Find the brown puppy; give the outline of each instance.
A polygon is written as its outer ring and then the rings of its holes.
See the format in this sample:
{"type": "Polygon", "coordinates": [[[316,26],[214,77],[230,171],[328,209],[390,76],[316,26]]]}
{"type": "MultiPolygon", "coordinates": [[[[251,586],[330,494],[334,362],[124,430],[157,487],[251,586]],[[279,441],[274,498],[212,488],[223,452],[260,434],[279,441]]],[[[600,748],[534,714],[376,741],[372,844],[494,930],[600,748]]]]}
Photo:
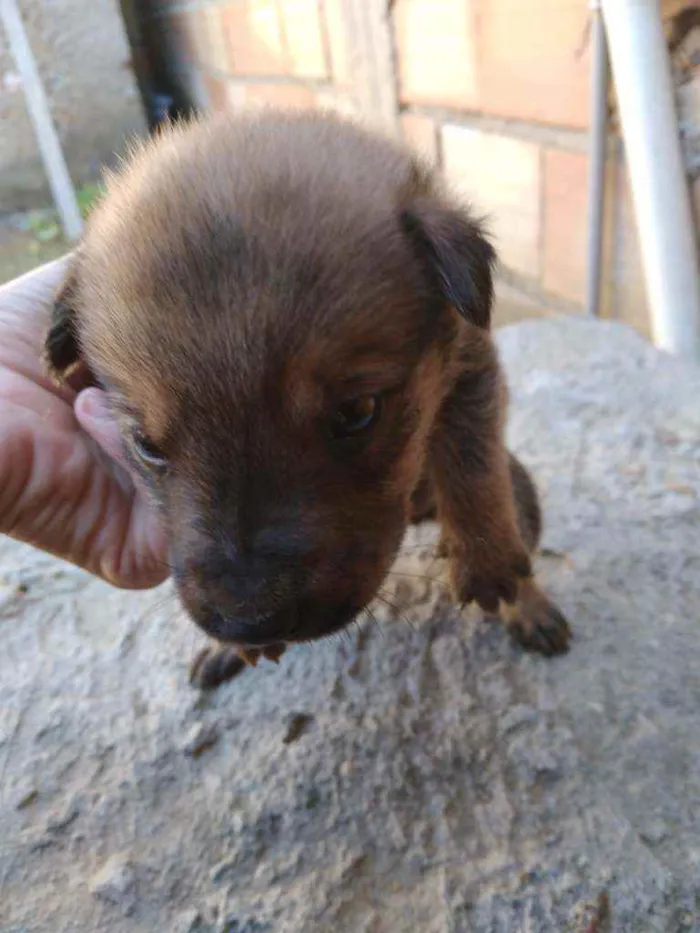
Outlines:
{"type": "Polygon", "coordinates": [[[183,604],[199,627],[228,648],[205,653],[195,664],[195,680],[208,687],[238,672],[242,657],[279,657],[287,644],[325,636],[347,625],[375,596],[396,555],[408,522],[437,514],[456,600],[494,612],[502,605],[514,636],[527,647],[552,655],[568,648],[569,625],[533,581],[530,556],[541,534],[537,494],[524,468],[506,452],[503,439],[505,392],[490,331],[494,253],[477,221],[451,204],[434,177],[402,147],[328,115],[267,113],[251,116],[219,115],[172,129],[136,151],[120,174],[110,177],[106,199],[93,213],[70,275],[57,301],[45,354],[54,377],[65,380],[80,361],[110,396],[131,462],[148,483],[170,535],[172,572],[183,604]]]}

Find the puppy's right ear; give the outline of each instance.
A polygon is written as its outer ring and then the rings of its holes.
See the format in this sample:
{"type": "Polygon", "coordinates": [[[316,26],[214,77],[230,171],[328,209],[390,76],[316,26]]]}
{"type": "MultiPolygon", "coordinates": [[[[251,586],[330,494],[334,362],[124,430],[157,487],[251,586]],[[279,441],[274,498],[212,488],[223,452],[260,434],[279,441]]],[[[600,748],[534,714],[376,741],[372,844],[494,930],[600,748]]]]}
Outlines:
{"type": "Polygon", "coordinates": [[[43,359],[46,370],[54,381],[61,384],[65,383],[82,360],[77,331],[77,315],[76,304],[78,284],[78,275],[75,261],[74,261],[56,296],[52,310],[49,329],[45,337],[43,359]]]}

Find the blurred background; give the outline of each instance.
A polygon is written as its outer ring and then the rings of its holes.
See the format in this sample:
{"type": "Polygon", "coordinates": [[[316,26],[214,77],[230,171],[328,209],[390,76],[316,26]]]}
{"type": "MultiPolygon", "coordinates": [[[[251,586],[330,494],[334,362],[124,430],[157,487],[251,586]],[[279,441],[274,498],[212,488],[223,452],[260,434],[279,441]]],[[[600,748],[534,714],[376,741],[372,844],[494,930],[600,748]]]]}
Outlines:
{"type": "MultiPolygon", "coordinates": [[[[601,222],[599,315],[624,320],[649,337],[652,325],[626,156],[613,81],[596,83],[594,70],[601,65],[587,0],[195,0],[122,0],[11,0],[18,9],[81,210],[84,214],[97,193],[101,167],[112,164],[131,134],[144,135],[166,115],[205,109],[256,107],[268,103],[293,107],[328,107],[356,115],[404,138],[428,159],[441,165],[450,181],[490,220],[500,255],[498,322],[562,312],[582,313],[586,307],[590,261],[590,156],[596,94],[605,93],[604,169],[600,194],[601,222]]],[[[26,80],[0,26],[0,282],[67,250],[25,99],[26,80]]],[[[659,6],[672,75],[674,102],[695,235],[700,221],[700,3],[664,0],[659,6]]]]}

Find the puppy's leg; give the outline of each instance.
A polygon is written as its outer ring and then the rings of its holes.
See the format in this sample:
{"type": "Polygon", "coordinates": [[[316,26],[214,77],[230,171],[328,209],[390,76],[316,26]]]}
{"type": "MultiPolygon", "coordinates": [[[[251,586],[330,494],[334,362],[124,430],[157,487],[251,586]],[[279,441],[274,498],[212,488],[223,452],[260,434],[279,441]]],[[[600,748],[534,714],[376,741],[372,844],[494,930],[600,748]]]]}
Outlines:
{"type": "Polygon", "coordinates": [[[414,491],[411,501],[411,505],[410,524],[418,524],[436,519],[437,514],[433,484],[428,476],[424,476],[414,491]]]}
{"type": "Polygon", "coordinates": [[[454,596],[463,604],[475,601],[486,611],[495,612],[501,600],[511,603],[515,601],[519,581],[531,575],[530,554],[520,531],[508,456],[503,439],[505,392],[494,345],[487,332],[471,328],[460,354],[460,376],[439,412],[429,452],[429,465],[434,485],[438,513],[442,528],[442,549],[449,557],[454,596]]]}
{"type": "Polygon", "coordinates": [[[538,588],[532,576],[531,555],[537,544],[541,523],[539,505],[534,487],[522,466],[507,453],[503,438],[505,391],[494,346],[487,333],[473,330],[462,357],[462,373],[454,389],[443,405],[430,449],[430,466],[442,530],[441,550],[449,558],[451,582],[455,597],[462,605],[475,601],[487,612],[495,613],[503,602],[514,607],[508,622],[518,640],[547,653],[563,649],[562,642],[568,640],[568,628],[559,613],[547,613],[545,606],[554,609],[538,588]],[[538,626],[560,628],[563,621],[567,637],[539,636],[538,626]]]}
{"type": "Polygon", "coordinates": [[[204,690],[211,690],[236,677],[245,669],[246,663],[235,648],[227,646],[213,645],[208,645],[197,654],[191,664],[189,674],[190,683],[195,687],[204,690]]]}
{"type": "Polygon", "coordinates": [[[285,644],[273,644],[260,649],[243,649],[239,647],[223,645],[208,645],[196,655],[190,667],[190,684],[203,690],[211,690],[236,677],[248,666],[256,666],[261,656],[268,660],[278,663],[285,650],[285,644]]]}
{"type": "MultiPolygon", "coordinates": [[[[565,617],[538,585],[533,577],[519,581],[517,598],[514,605],[501,605],[501,615],[513,638],[526,649],[537,651],[548,656],[567,652],[571,637],[570,627],[565,617]]],[[[514,456],[510,454],[510,469],[521,535],[532,555],[538,549],[542,527],[541,509],[537,491],[533,481],[525,468],[514,456]]]]}

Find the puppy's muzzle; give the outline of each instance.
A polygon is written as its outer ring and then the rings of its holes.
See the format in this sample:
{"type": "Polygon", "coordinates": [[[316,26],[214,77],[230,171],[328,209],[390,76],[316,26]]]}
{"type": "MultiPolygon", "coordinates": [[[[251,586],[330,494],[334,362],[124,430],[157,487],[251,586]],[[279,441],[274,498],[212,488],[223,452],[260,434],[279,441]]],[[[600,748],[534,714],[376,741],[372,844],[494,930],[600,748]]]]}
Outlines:
{"type": "Polygon", "coordinates": [[[176,563],[175,579],[184,602],[196,622],[210,635],[222,641],[258,647],[291,638],[298,621],[297,605],[308,584],[309,573],[304,564],[304,554],[291,554],[288,547],[280,552],[267,552],[257,549],[248,553],[235,551],[229,546],[216,553],[211,549],[203,556],[191,557],[176,563]]]}
{"type": "Polygon", "coordinates": [[[252,547],[246,549],[234,547],[231,542],[217,535],[222,544],[200,541],[195,552],[179,557],[173,552],[174,576],[182,601],[195,622],[209,635],[220,641],[241,646],[261,648],[272,644],[311,640],[331,634],[346,625],[362,608],[362,603],[352,598],[353,587],[342,568],[345,561],[329,560],[328,548],[301,534],[297,523],[296,529],[288,532],[267,530],[256,535],[252,547]]]}

